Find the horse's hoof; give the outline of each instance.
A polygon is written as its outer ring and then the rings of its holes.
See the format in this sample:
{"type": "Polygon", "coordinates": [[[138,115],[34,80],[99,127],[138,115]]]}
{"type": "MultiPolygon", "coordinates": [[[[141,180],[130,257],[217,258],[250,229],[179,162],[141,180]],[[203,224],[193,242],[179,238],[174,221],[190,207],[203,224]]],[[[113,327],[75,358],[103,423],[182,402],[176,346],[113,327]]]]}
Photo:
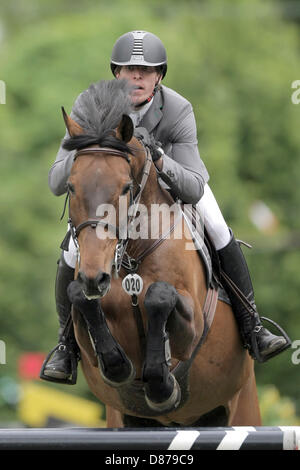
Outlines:
{"type": "Polygon", "coordinates": [[[108,385],[115,388],[130,384],[135,379],[136,373],[135,369],[131,361],[127,357],[127,362],[126,367],[127,365],[128,372],[124,373],[124,366],[121,371],[116,372],[116,371],[112,372],[112,369],[108,370],[105,374],[103,362],[101,360],[98,355],[98,362],[100,374],[104,382],[108,385]]]}
{"type": "Polygon", "coordinates": [[[145,400],[150,409],[156,412],[163,413],[170,412],[174,410],[179,406],[181,399],[181,390],[179,385],[173,374],[170,374],[170,376],[173,380],[173,389],[171,394],[170,397],[162,402],[155,402],[150,399],[147,395],[146,390],[145,393],[145,400]]]}

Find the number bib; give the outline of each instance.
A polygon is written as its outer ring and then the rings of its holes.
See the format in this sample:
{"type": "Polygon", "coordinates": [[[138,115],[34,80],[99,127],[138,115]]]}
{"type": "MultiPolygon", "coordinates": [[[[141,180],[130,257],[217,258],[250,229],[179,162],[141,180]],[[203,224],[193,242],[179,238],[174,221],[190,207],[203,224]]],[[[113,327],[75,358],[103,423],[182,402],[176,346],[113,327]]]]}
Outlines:
{"type": "Polygon", "coordinates": [[[138,295],[142,292],[143,286],[143,282],[142,277],[135,273],[133,274],[129,274],[124,278],[122,282],[122,286],[125,291],[128,295],[138,295]]]}

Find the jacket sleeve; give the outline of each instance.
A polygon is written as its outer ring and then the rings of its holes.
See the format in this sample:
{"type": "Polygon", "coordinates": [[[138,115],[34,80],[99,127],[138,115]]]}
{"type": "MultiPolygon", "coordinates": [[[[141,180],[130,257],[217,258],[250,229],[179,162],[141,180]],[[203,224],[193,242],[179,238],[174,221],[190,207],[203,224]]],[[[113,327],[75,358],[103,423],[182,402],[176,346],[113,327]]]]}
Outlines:
{"type": "MultiPolygon", "coordinates": [[[[65,193],[67,189],[66,183],[70,173],[73,163],[76,150],[69,151],[62,148],[62,143],[57,154],[56,159],[54,163],[50,169],[48,177],[48,183],[50,188],[54,195],[59,196],[65,193]]],[[[65,138],[69,137],[68,131],[66,131],[65,138]]]]}
{"type": "MultiPolygon", "coordinates": [[[[50,169],[48,176],[48,183],[50,188],[54,195],[59,196],[67,192],[67,188],[66,183],[69,177],[71,169],[73,163],[76,150],[69,151],[63,148],[62,146],[64,139],[70,137],[67,129],[65,135],[61,143],[54,163],[50,169]]],[[[76,122],[82,126],[84,125],[84,120],[81,111],[80,99],[81,101],[82,92],[76,100],[74,104],[70,115],[76,122]]]]}
{"type": "Polygon", "coordinates": [[[202,198],[205,183],[209,180],[209,176],[204,164],[200,157],[198,147],[196,124],[194,114],[191,105],[189,105],[175,126],[172,128],[170,137],[171,147],[163,157],[163,165],[162,170],[158,172],[159,176],[180,199],[186,203],[195,204],[202,198]]]}

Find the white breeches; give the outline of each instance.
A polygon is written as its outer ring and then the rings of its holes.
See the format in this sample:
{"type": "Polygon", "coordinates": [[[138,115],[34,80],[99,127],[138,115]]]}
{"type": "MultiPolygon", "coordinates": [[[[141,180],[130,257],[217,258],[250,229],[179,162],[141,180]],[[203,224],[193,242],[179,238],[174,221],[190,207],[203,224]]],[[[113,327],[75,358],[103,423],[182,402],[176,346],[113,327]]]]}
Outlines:
{"type": "MultiPolygon", "coordinates": [[[[216,250],[220,250],[228,244],[230,240],[230,231],[225,221],[215,198],[207,183],[204,188],[204,193],[201,199],[197,204],[196,207],[204,220],[204,224],[211,239],[215,246],[216,250]]],[[[64,251],[64,255],[65,261],[70,267],[75,268],[77,259],[77,251],[71,236],[69,246],[69,251],[64,251]]]]}
{"type": "Polygon", "coordinates": [[[217,202],[208,184],[206,184],[204,188],[204,193],[202,197],[196,206],[204,220],[204,224],[209,235],[216,249],[216,250],[220,250],[226,246],[230,242],[231,235],[228,227],[221,212],[217,202]]]}

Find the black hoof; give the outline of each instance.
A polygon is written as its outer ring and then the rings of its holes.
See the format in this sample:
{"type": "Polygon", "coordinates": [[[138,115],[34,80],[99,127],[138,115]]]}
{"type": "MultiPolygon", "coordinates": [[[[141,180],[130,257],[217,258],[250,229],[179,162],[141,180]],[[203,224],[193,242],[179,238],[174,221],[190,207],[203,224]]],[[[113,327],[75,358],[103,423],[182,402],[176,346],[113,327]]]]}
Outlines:
{"type": "Polygon", "coordinates": [[[98,361],[99,369],[101,376],[105,383],[115,388],[117,388],[130,383],[135,379],[136,372],[132,363],[127,357],[125,361],[120,360],[120,356],[118,353],[117,359],[110,353],[106,354],[102,354],[98,355],[98,361]]]}
{"type": "MultiPolygon", "coordinates": [[[[163,401],[157,401],[153,399],[150,395],[148,386],[145,387],[145,398],[146,402],[150,409],[156,412],[164,413],[173,411],[179,406],[181,399],[181,392],[180,387],[178,383],[173,374],[169,374],[168,380],[169,384],[169,388],[171,392],[168,398],[163,399],[163,401]]],[[[155,396],[159,395],[159,391],[161,387],[161,383],[156,384],[152,383],[152,386],[155,390],[155,396]]],[[[165,395],[165,388],[163,394],[161,395],[165,395]]]]}

